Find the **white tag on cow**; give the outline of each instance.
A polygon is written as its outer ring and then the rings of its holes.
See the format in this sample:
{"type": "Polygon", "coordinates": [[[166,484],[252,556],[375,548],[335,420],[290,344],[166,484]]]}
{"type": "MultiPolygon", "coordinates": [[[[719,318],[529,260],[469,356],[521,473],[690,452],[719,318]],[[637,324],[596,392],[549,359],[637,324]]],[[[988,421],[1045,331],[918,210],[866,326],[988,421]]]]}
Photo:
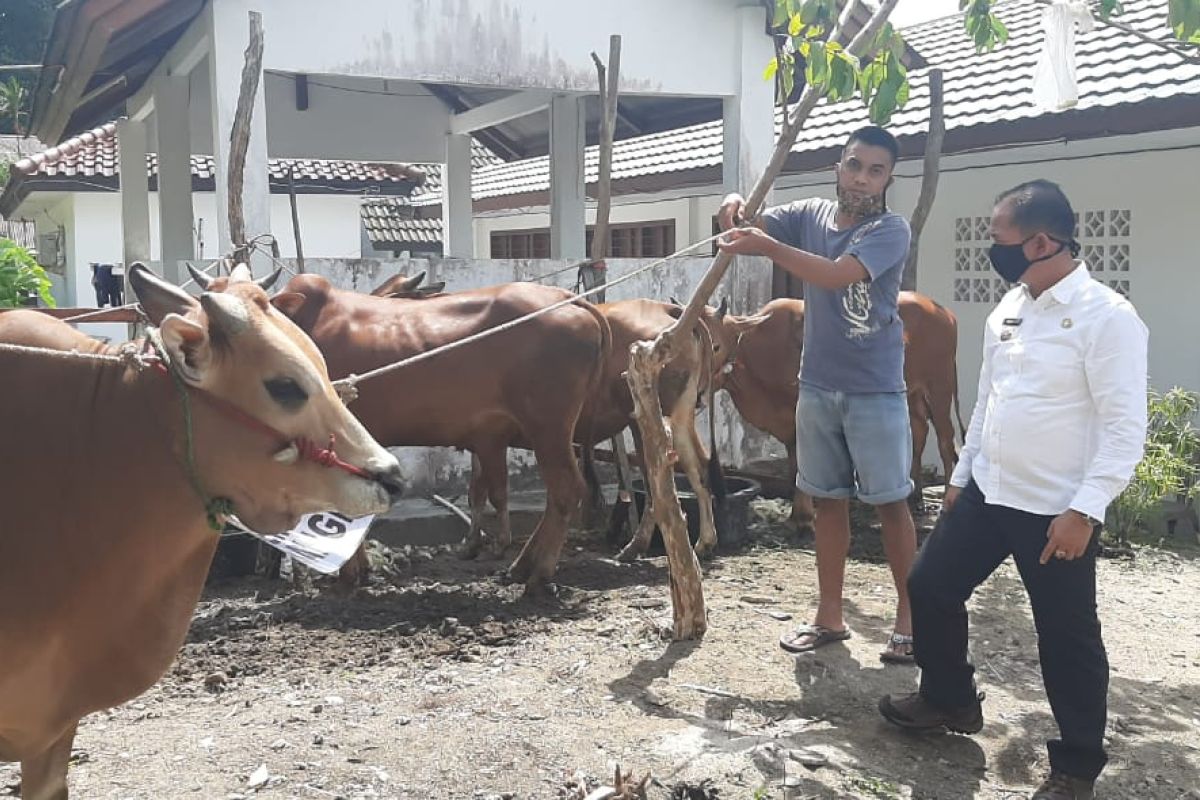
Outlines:
{"type": "Polygon", "coordinates": [[[375,516],[371,515],[357,518],[351,518],[336,512],[322,512],[304,516],[292,530],[279,534],[260,534],[250,529],[234,516],[227,518],[231,525],[265,542],[303,564],[323,574],[334,573],[343,566],[361,545],[375,516]]]}

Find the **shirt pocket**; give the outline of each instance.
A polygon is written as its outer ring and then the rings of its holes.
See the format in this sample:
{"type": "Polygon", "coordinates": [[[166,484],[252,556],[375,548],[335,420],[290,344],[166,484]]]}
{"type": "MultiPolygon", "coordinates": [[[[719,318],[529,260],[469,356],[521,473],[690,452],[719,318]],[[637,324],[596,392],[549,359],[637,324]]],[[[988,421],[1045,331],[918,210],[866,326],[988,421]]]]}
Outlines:
{"type": "Polygon", "coordinates": [[[1059,401],[1072,400],[1085,389],[1083,358],[1080,351],[1072,342],[1033,341],[1027,344],[1024,354],[1020,378],[1021,388],[1031,396],[1059,401]]]}

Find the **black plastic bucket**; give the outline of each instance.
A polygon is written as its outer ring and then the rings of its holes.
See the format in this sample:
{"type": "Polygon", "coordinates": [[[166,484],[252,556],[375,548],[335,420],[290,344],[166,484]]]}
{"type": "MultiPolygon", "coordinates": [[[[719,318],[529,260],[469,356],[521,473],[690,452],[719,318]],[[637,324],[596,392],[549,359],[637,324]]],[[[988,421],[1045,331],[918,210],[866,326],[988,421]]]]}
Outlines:
{"type": "MultiPolygon", "coordinates": [[[[719,546],[729,548],[739,546],[745,541],[749,520],[749,502],[762,491],[758,483],[750,479],[726,476],[725,481],[728,491],[723,503],[717,503],[714,497],[714,515],[719,546]]],[[[685,475],[676,474],[674,478],[677,495],[686,517],[689,537],[693,545],[698,541],[700,520],[699,505],[696,495],[691,491],[690,483],[685,475]]],[[[644,479],[636,478],[632,482],[633,496],[640,516],[645,513],[646,495],[644,479]]],[[[656,526],[652,537],[649,552],[659,554],[665,552],[661,533],[656,526]]]]}

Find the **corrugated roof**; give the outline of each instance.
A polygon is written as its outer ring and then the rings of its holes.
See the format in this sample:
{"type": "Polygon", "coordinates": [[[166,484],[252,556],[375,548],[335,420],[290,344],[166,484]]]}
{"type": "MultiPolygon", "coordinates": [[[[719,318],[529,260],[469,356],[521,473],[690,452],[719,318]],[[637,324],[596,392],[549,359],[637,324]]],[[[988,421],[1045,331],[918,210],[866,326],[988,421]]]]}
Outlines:
{"type": "MultiPolygon", "coordinates": [[[[1010,0],[996,4],[995,11],[1011,32],[1009,42],[990,53],[978,54],[964,29],[962,14],[946,17],[904,29],[904,37],[934,66],[943,68],[948,153],[981,146],[980,131],[997,126],[996,143],[1015,144],[1062,136],[1079,137],[1157,129],[1161,122],[1133,107],[1152,100],[1185,100],[1191,109],[1200,109],[1200,67],[1116,27],[1099,23],[1093,32],[1077,36],[1078,105],[1073,109],[1048,113],[1034,107],[1031,90],[1033,72],[1042,44],[1040,5],[1010,0]],[[1087,123],[1093,113],[1107,110],[1126,113],[1117,131],[1087,123]]],[[[700,169],[720,169],[723,159],[722,124],[716,121],[615,143],[613,181],[700,169]]],[[[822,104],[814,111],[792,153],[815,156],[830,150],[829,164],[851,131],[870,121],[860,101],[822,104]]],[[[549,163],[546,157],[484,167],[473,175],[474,200],[544,192],[549,189],[549,163]]],[[[887,126],[899,138],[907,155],[921,153],[929,112],[928,70],[910,72],[911,100],[887,126]]],[[[1166,23],[1168,0],[1126,0],[1119,21],[1163,41],[1172,38],[1166,23]]],[[[594,146],[585,153],[586,181],[594,183],[598,170],[598,152],[594,146]]],[[[441,191],[419,190],[411,200],[418,205],[439,204],[441,191]]],[[[1194,110],[1173,125],[1200,124],[1200,111],[1194,110]]]]}
{"type": "Polygon", "coordinates": [[[442,240],[442,223],[440,218],[424,219],[414,217],[414,206],[398,198],[374,198],[363,201],[361,215],[368,238],[377,249],[439,248],[442,240]]]}

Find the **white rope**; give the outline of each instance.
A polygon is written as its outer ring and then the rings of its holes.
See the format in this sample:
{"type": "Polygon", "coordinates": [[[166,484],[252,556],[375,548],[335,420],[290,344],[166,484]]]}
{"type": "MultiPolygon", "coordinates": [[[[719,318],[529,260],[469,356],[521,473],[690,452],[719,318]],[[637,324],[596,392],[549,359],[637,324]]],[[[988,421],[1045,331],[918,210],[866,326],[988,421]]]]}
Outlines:
{"type": "Polygon", "coordinates": [[[0,352],[14,352],[23,354],[45,356],[66,360],[87,361],[127,365],[144,366],[148,361],[141,356],[137,343],[129,342],[121,346],[118,353],[87,353],[76,350],[65,350],[0,342],[0,352]]]}
{"type": "Polygon", "coordinates": [[[657,267],[685,253],[711,243],[725,234],[720,233],[685,247],[666,257],[656,260],[614,280],[599,285],[587,291],[573,295],[560,301],[493,328],[487,329],[467,337],[369,371],[360,375],[351,375],[332,383],[347,402],[356,396],[355,387],[362,382],[426,360],[453,349],[505,331],[555,310],[601,292],[657,267]]]}

